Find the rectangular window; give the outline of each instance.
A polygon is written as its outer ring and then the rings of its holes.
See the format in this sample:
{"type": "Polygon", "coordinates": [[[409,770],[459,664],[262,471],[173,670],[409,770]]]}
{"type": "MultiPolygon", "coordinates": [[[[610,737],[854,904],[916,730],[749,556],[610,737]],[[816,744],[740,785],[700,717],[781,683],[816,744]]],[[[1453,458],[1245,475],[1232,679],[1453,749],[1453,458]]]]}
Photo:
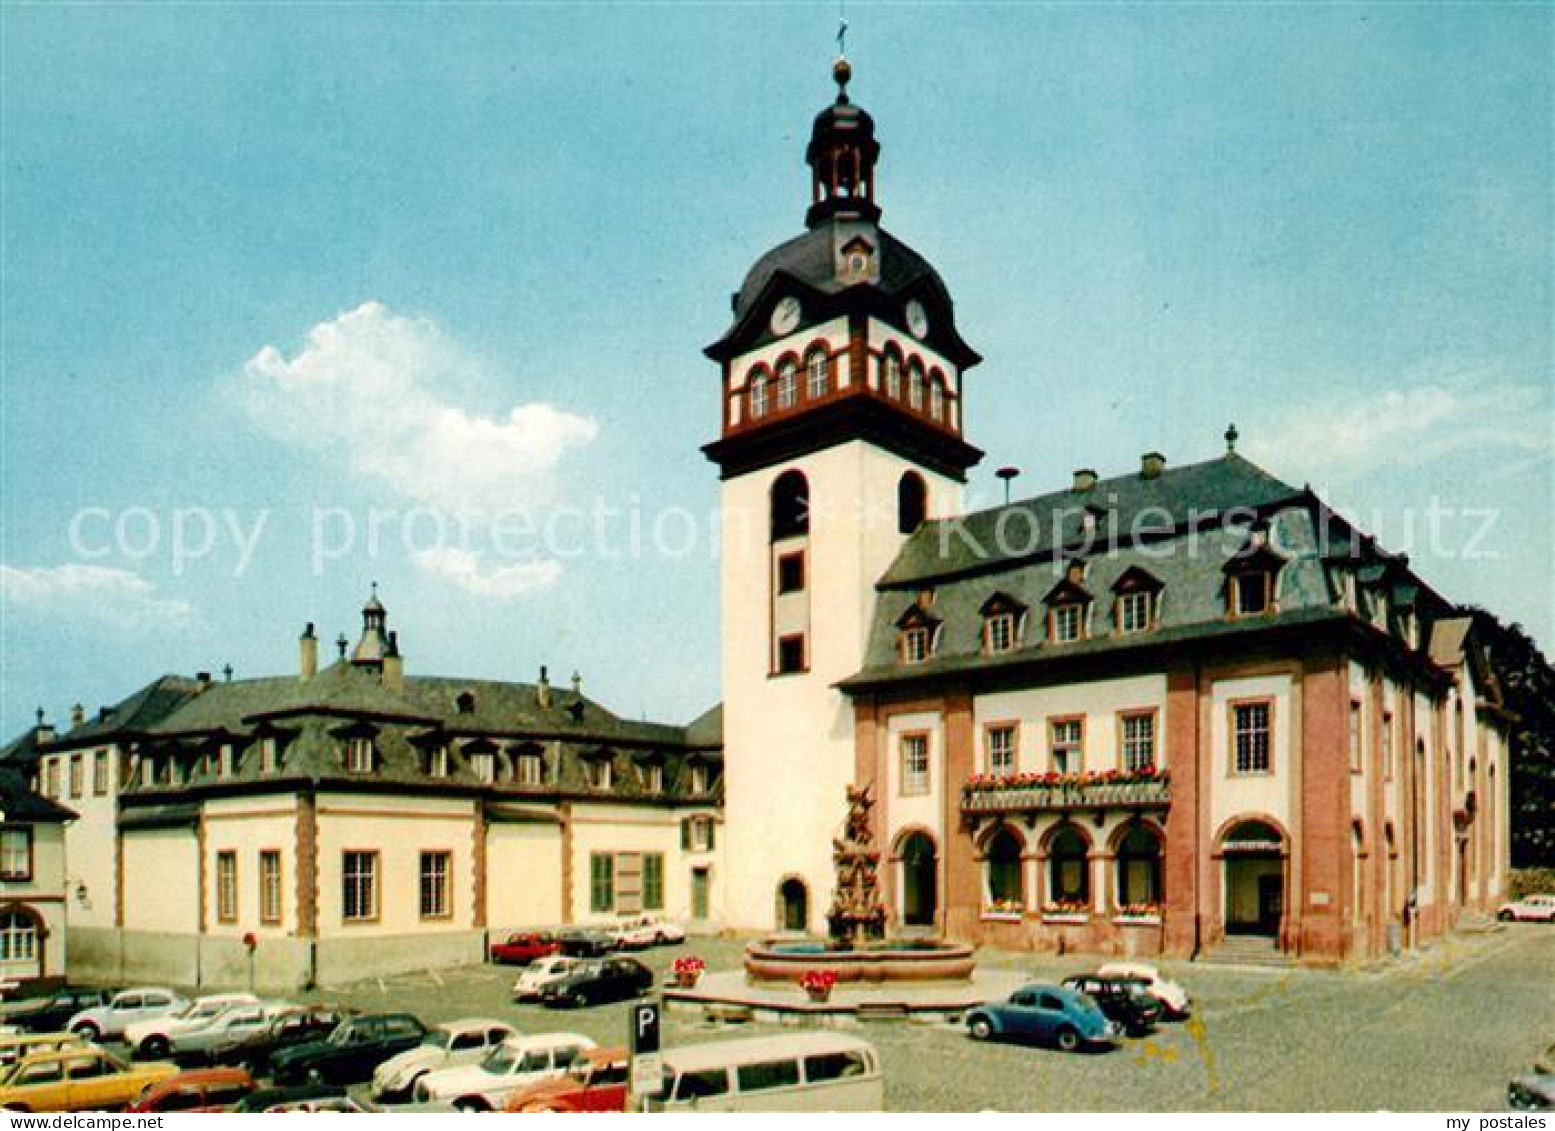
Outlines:
{"type": "Polygon", "coordinates": [[[1077,603],[1057,605],[1052,610],[1052,637],[1055,642],[1071,642],[1081,638],[1083,626],[1083,606],[1077,603]]]}
{"type": "Polygon", "coordinates": [[[345,851],[342,860],[342,916],[345,921],[352,922],[375,921],[378,917],[378,875],[379,853],[375,851],[345,851]]]}
{"type": "Polygon", "coordinates": [[[107,794],[109,787],[109,756],[107,751],[100,750],[93,753],[93,780],[92,784],[94,796],[102,796],[107,794]]]}
{"type": "Polygon", "coordinates": [[[1234,771],[1241,774],[1268,773],[1272,770],[1271,721],[1272,708],[1269,701],[1233,704],[1234,771]]]}
{"type": "Polygon", "coordinates": [[[440,744],[430,749],[427,756],[428,776],[440,779],[448,777],[448,751],[446,746],[440,744]]]}
{"type": "Polygon", "coordinates": [[[645,853],[642,858],[642,907],[644,911],[662,911],[664,907],[664,859],[661,853],[645,853]]]}
{"type": "Polygon", "coordinates": [[[224,923],[233,923],[237,921],[238,913],[238,886],[236,853],[232,851],[221,851],[216,854],[216,912],[218,921],[224,923]]]}
{"type": "Polygon", "coordinates": [[[32,877],[32,829],[28,827],[9,827],[0,829],[0,880],[11,882],[29,882],[32,877]]]}
{"type": "Polygon", "coordinates": [[[597,789],[608,789],[611,785],[611,763],[601,756],[584,760],[585,779],[589,787],[597,789]]]}
{"type": "Polygon", "coordinates": [[[266,736],[260,739],[259,748],[259,769],[262,774],[272,774],[277,768],[277,739],[273,736],[266,736]]]}
{"type": "Polygon", "coordinates": [[[987,750],[987,773],[997,776],[1004,777],[1013,775],[1017,768],[1017,754],[1016,727],[1012,725],[991,726],[986,732],[987,750]]]}
{"type": "Polygon", "coordinates": [[[424,919],[440,919],[449,917],[451,904],[450,895],[451,853],[444,851],[425,851],[420,854],[419,885],[420,916],[424,919]]]}
{"type": "Polygon", "coordinates": [[[518,778],[519,784],[527,786],[537,786],[543,784],[543,762],[540,755],[531,753],[518,755],[517,764],[518,778]]]}
{"type": "Polygon", "coordinates": [[[1385,779],[1391,780],[1393,776],[1394,762],[1394,719],[1391,711],[1384,711],[1381,740],[1382,748],[1383,774],[1385,779]]]}
{"type": "Polygon", "coordinates": [[[1237,615],[1252,615],[1261,614],[1269,610],[1272,604],[1272,574],[1266,571],[1258,570],[1237,574],[1233,579],[1234,610],[1237,615]]]}
{"type": "Polygon", "coordinates": [[[825,396],[829,390],[829,361],[824,353],[818,351],[811,354],[807,361],[807,395],[809,399],[818,399],[825,396]]]}
{"type": "Polygon", "coordinates": [[[83,792],[84,774],[84,760],[82,754],[71,754],[69,761],[69,790],[71,799],[80,798],[83,792]]]}
{"type": "Polygon", "coordinates": [[[493,784],[496,779],[496,764],[494,754],[487,752],[473,754],[471,760],[472,770],[480,781],[485,784],[493,784]]]}
{"type": "Polygon", "coordinates": [[[217,773],[220,778],[229,778],[233,771],[233,748],[231,744],[224,743],[219,748],[217,773]]]}
{"type": "Polygon", "coordinates": [[[908,664],[917,664],[927,660],[930,649],[930,634],[927,628],[918,627],[904,630],[901,641],[903,661],[908,664]]]}
{"type": "Polygon", "coordinates": [[[645,790],[650,793],[662,793],[664,783],[664,773],[662,764],[656,763],[650,763],[643,767],[643,781],[645,790]]]}
{"type": "Polygon", "coordinates": [[[1146,589],[1121,595],[1118,600],[1118,629],[1121,634],[1131,634],[1146,631],[1151,627],[1153,594],[1146,589]]]}
{"type": "Polygon", "coordinates": [[[1084,759],[1083,753],[1084,721],[1082,717],[1049,720],[1051,762],[1053,771],[1064,775],[1082,772],[1084,759]]]}
{"type": "Polygon", "coordinates": [[[260,914],[261,922],[267,924],[279,924],[282,918],[282,887],[281,854],[275,850],[266,850],[259,853],[260,897],[260,914]]]}
{"type": "Polygon", "coordinates": [[[929,745],[928,736],[924,734],[909,734],[901,736],[901,794],[906,795],[919,795],[928,793],[930,788],[929,757],[929,745]]]}
{"type": "Polygon", "coordinates": [[[1363,716],[1363,706],[1361,700],[1353,698],[1350,705],[1349,722],[1349,745],[1350,767],[1352,771],[1358,773],[1364,770],[1363,716]]]}
{"type": "Polygon", "coordinates": [[[1139,771],[1156,765],[1156,744],[1155,727],[1156,717],[1154,712],[1137,712],[1123,715],[1121,721],[1121,743],[1124,771],[1139,771]]]}
{"type": "Polygon", "coordinates": [[[779,640],[777,670],[779,674],[789,674],[805,671],[805,641],[803,635],[784,636],[779,640]]]}
{"type": "Polygon", "coordinates": [[[614,910],[614,859],[609,853],[593,853],[590,859],[590,908],[593,913],[608,913],[614,910]]]}
{"type": "Polygon", "coordinates": [[[691,766],[691,791],[698,794],[707,793],[709,786],[709,773],[707,765],[698,761],[691,766]]]}
{"type": "Polygon", "coordinates": [[[51,758],[46,761],[44,780],[44,794],[51,798],[58,798],[60,794],[60,764],[58,758],[51,758]]]}
{"type": "Polygon", "coordinates": [[[778,560],[778,593],[784,594],[802,591],[805,587],[805,556],[803,552],[795,552],[781,555],[778,560]]]}
{"type": "Polygon", "coordinates": [[[346,770],[352,773],[371,773],[373,769],[373,745],[371,739],[365,737],[349,738],[346,745],[346,770]]]}
{"type": "Polygon", "coordinates": [[[1015,616],[1009,613],[1000,613],[987,618],[985,629],[986,650],[991,654],[1008,652],[1013,648],[1015,639],[1015,616]]]}
{"type": "Polygon", "coordinates": [[[694,852],[710,851],[714,846],[713,819],[705,816],[689,818],[686,823],[685,848],[694,852]]]}

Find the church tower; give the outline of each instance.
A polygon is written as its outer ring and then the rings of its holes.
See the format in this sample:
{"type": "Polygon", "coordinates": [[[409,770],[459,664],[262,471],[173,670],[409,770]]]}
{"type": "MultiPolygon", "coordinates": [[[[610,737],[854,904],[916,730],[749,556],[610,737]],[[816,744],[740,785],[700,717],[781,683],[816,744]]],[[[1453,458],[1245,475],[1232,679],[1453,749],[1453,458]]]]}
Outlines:
{"type": "Polygon", "coordinates": [[[880,150],[871,116],[849,100],[850,64],[841,57],[834,66],[838,97],[816,117],[806,156],[813,178],[805,232],[760,257],[733,298],[733,325],[704,352],[721,366],[722,435],[703,450],[721,470],[722,628],[726,821],[723,919],[731,928],[823,930],[833,887],[831,843],[845,817],[845,788],[854,778],[852,710],[834,685],[861,668],[876,585],[908,534],[925,519],[959,514],[965,474],[982,456],[963,439],[963,373],[981,359],[956,331],[950,292],[926,260],[879,226],[875,168],[880,150]]]}

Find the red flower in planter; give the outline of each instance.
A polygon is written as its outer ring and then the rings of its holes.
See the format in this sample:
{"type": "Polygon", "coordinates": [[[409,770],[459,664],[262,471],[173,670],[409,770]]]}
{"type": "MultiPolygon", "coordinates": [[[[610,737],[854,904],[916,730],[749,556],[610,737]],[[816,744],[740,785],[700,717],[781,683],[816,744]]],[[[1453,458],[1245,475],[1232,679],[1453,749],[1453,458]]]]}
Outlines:
{"type": "Polygon", "coordinates": [[[835,971],[828,969],[807,970],[799,980],[799,986],[808,993],[815,994],[828,994],[837,983],[839,977],[835,971]]]}
{"type": "Polygon", "coordinates": [[[704,961],[696,956],[686,956],[675,959],[672,965],[672,972],[678,976],[683,975],[699,975],[705,971],[706,965],[704,961]]]}

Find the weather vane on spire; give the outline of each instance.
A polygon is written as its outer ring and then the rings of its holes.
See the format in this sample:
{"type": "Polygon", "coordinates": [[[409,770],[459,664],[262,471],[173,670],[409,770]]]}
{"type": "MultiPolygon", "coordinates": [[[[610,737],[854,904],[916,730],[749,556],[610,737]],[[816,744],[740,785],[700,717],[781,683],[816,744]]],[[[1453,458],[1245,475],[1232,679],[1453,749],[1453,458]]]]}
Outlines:
{"type": "Polygon", "coordinates": [[[836,37],[839,57],[846,58],[846,34],[849,26],[845,16],[839,11],[839,25],[836,37]]]}
{"type": "Polygon", "coordinates": [[[851,75],[851,66],[846,55],[846,36],[848,25],[843,9],[843,5],[839,1],[839,23],[837,35],[838,56],[833,66],[833,76],[839,87],[839,91],[837,100],[839,104],[846,104],[848,100],[846,87],[851,75]]]}

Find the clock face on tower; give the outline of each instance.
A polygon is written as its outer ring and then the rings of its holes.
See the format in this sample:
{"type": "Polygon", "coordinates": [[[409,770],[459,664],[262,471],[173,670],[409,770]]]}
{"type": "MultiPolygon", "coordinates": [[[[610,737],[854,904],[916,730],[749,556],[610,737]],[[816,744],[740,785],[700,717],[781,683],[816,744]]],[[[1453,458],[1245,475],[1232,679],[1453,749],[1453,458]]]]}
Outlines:
{"type": "Polygon", "coordinates": [[[798,298],[791,296],[786,296],[777,303],[773,310],[770,321],[770,329],[775,335],[782,336],[792,332],[798,326],[801,316],[801,308],[798,298]]]}
{"type": "Polygon", "coordinates": [[[907,304],[905,311],[908,330],[918,339],[924,338],[928,331],[929,325],[927,313],[921,302],[915,299],[907,304]]]}

